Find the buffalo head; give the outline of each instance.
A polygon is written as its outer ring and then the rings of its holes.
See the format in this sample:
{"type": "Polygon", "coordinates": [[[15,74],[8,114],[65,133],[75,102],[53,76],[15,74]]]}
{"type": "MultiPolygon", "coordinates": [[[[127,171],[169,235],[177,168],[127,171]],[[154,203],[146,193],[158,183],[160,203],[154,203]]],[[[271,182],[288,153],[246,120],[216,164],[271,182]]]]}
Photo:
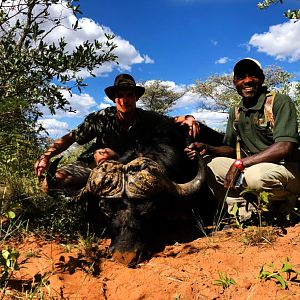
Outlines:
{"type": "Polygon", "coordinates": [[[171,194],[173,198],[180,197],[187,197],[199,191],[205,180],[206,166],[202,158],[198,157],[198,171],[195,177],[187,183],[177,183],[169,179],[165,171],[158,163],[151,159],[146,157],[139,157],[126,164],[116,161],[109,160],[101,162],[91,173],[88,181],[81,193],[79,197],[83,197],[92,201],[99,201],[101,209],[108,219],[113,234],[110,251],[114,259],[127,265],[133,266],[146,257],[148,252],[147,243],[147,226],[150,222],[152,213],[159,203],[171,194]]]}

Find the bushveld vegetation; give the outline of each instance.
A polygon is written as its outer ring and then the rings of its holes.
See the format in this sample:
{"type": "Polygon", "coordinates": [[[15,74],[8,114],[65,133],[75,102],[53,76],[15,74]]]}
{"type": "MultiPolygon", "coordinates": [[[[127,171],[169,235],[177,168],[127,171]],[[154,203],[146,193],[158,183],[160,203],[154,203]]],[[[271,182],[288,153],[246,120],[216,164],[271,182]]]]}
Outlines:
{"type": "MultiPolygon", "coordinates": [[[[39,133],[44,130],[37,122],[42,115],[42,108],[46,106],[53,115],[58,110],[72,110],[62,93],[66,91],[70,93],[75,89],[79,90],[86,85],[78,72],[84,70],[93,76],[92,71],[106,62],[115,61],[116,57],[113,53],[115,46],[112,35],[106,34],[104,41],[85,42],[71,51],[62,37],[57,43],[47,43],[47,36],[55,29],[63,25],[65,15],[52,16],[51,11],[52,5],[61,5],[60,11],[67,10],[77,16],[80,12],[79,1],[38,0],[14,1],[7,1],[3,0],[0,4],[0,26],[1,30],[0,49],[0,153],[0,247],[1,255],[0,260],[1,274],[0,283],[3,287],[17,266],[18,251],[8,247],[6,243],[8,239],[22,239],[23,233],[34,232],[49,239],[69,240],[87,232],[87,223],[83,221],[84,211],[80,205],[75,205],[65,198],[59,197],[55,199],[41,193],[40,184],[35,177],[33,171],[33,165],[35,160],[52,141],[39,133]]],[[[80,30],[76,21],[72,26],[71,30],[80,30]]],[[[76,149],[68,155],[68,159],[72,159],[73,154],[79,153],[76,149]]]]}
{"type": "MultiPolygon", "coordinates": [[[[44,0],[4,1],[0,2],[0,26],[1,30],[0,49],[0,205],[0,266],[1,270],[0,285],[4,288],[9,278],[18,267],[17,261],[19,254],[17,250],[7,246],[8,239],[21,240],[24,234],[31,232],[42,235],[47,239],[56,240],[68,245],[74,238],[82,242],[85,256],[91,254],[92,242],[95,238],[93,225],[86,218],[86,207],[62,196],[54,198],[41,193],[40,185],[33,172],[33,163],[52,140],[40,134],[43,130],[36,121],[42,116],[41,107],[47,107],[54,114],[56,110],[72,110],[61,92],[66,90],[71,93],[74,88],[80,90],[85,84],[83,79],[76,74],[83,68],[92,74],[93,69],[103,64],[118,59],[112,52],[116,46],[113,42],[113,36],[107,34],[105,42],[85,42],[71,53],[67,51],[67,45],[62,38],[57,44],[47,44],[45,37],[63,21],[59,18],[51,19],[49,12],[51,5],[60,4],[58,0],[44,0]],[[47,31],[42,25],[48,23],[47,31]]],[[[215,99],[217,106],[225,110],[237,103],[238,99],[232,85],[231,75],[213,75],[205,81],[196,81],[193,91],[202,96],[215,99]]],[[[147,108],[167,113],[174,102],[186,92],[178,93],[172,92],[157,79],[150,87],[142,100],[147,108]]],[[[265,70],[267,84],[275,89],[292,94],[300,117],[300,84],[292,85],[290,81],[294,76],[276,66],[269,66],[265,70]]],[[[263,266],[258,277],[264,280],[276,280],[286,289],[286,280],[282,279],[282,273],[300,275],[286,261],[281,270],[269,271],[263,266]]],[[[215,284],[226,288],[236,283],[224,273],[220,272],[215,284]]],[[[67,1],[63,9],[71,9],[75,16],[80,13],[79,1],[67,1]]],[[[68,152],[65,160],[74,160],[81,148],[76,148],[68,152]]],[[[299,18],[298,12],[290,11],[286,17],[299,18]]],[[[264,1],[261,8],[266,7],[276,1],[264,1]]],[[[80,30],[77,23],[73,23],[73,30],[80,30]]],[[[98,227],[101,236],[103,229],[98,227]]],[[[260,215],[259,226],[262,226],[260,215]]],[[[36,293],[36,288],[32,293],[36,293]]]]}

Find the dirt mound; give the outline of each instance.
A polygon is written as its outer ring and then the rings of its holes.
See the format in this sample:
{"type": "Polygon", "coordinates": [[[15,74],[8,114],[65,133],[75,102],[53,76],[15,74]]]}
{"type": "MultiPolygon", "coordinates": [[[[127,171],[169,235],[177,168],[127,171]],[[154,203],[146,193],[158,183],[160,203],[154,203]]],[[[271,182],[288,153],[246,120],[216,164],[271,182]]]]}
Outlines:
{"type": "MultiPolygon", "coordinates": [[[[133,269],[128,268],[104,257],[110,241],[105,239],[100,241],[94,249],[90,248],[88,253],[87,245],[80,244],[74,245],[62,245],[39,240],[34,237],[28,237],[20,244],[14,246],[21,252],[20,263],[20,270],[15,271],[5,290],[5,299],[25,299],[25,291],[38,299],[87,299],[91,300],[100,299],[118,300],[143,299],[250,299],[300,299],[300,275],[295,279],[287,277],[288,272],[279,272],[277,278],[272,275],[268,281],[258,279],[262,265],[265,270],[280,271],[283,264],[288,262],[296,270],[300,271],[300,223],[294,227],[289,228],[272,243],[268,237],[259,245],[251,246],[251,240],[258,229],[237,230],[228,230],[217,233],[212,237],[199,238],[189,243],[181,244],[175,242],[174,245],[166,246],[164,250],[156,254],[148,261],[133,269]],[[281,278],[287,283],[288,289],[284,289],[280,283],[281,278]],[[225,287],[231,278],[235,283],[225,287]],[[272,262],[274,267],[268,266],[272,262]]],[[[276,235],[273,231],[269,237],[276,235]]]]}

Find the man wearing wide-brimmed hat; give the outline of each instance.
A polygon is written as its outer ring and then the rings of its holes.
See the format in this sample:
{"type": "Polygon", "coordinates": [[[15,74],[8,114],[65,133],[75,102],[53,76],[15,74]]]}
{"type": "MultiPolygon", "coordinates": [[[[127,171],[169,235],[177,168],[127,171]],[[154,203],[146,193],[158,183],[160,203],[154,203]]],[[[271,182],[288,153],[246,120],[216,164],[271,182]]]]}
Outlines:
{"type": "Polygon", "coordinates": [[[297,154],[299,143],[297,115],[294,103],[287,95],[268,91],[267,87],[263,86],[265,77],[261,65],[256,59],[246,58],[237,62],[234,68],[234,75],[233,82],[241,99],[239,106],[231,109],[229,113],[229,117],[223,146],[217,147],[198,143],[194,143],[187,151],[192,159],[196,150],[215,157],[208,163],[209,171],[209,184],[219,201],[226,201],[229,213],[233,214],[233,210],[237,208],[241,220],[249,219],[253,213],[257,212],[254,207],[258,205],[255,197],[248,193],[240,197],[240,193],[244,188],[251,189],[256,196],[262,191],[268,192],[269,205],[265,203],[274,215],[281,217],[291,212],[296,203],[300,190],[299,155],[297,154]],[[254,206],[247,201],[254,201],[254,206]]]}
{"type": "MultiPolygon", "coordinates": [[[[36,161],[34,166],[37,176],[41,177],[43,172],[48,169],[50,163],[50,159],[66,150],[75,142],[81,145],[86,144],[95,139],[97,140],[83,153],[80,156],[76,162],[62,167],[56,171],[55,178],[55,184],[58,189],[79,189],[84,186],[92,169],[102,160],[109,159],[116,159],[128,149],[136,146],[136,142],[143,136],[147,135],[154,128],[168,122],[183,122],[193,127],[193,133],[197,135],[198,127],[194,118],[189,117],[180,117],[175,120],[151,111],[146,111],[136,107],[136,103],[145,91],[144,87],[136,85],[134,78],[128,74],[121,74],[116,77],[113,85],[106,88],[105,92],[109,99],[115,102],[115,106],[111,107],[89,114],[80,126],[54,142],[52,146],[36,161]]],[[[47,182],[44,181],[43,186],[44,190],[48,192],[47,182]]]]}

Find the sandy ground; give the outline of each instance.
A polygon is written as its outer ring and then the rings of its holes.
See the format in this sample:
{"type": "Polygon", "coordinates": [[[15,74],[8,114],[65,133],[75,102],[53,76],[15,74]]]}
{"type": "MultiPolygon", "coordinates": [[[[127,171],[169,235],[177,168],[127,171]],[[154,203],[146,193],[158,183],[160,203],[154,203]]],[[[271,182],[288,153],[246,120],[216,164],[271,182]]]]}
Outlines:
{"type": "Polygon", "coordinates": [[[32,236],[27,237],[20,243],[14,246],[21,252],[20,263],[20,270],[14,272],[6,287],[4,299],[50,299],[107,299],[111,300],[170,299],[174,300],[193,299],[300,299],[300,275],[295,279],[291,280],[287,278],[287,273],[280,273],[283,279],[287,281],[288,289],[283,289],[274,277],[266,282],[258,278],[262,265],[266,270],[268,264],[273,263],[274,267],[268,270],[279,271],[287,258],[294,269],[300,271],[300,223],[278,236],[274,242],[269,242],[269,238],[259,245],[252,246],[248,243],[255,234],[256,227],[245,230],[231,229],[216,233],[211,237],[199,238],[187,243],[175,243],[165,247],[163,251],[155,254],[150,260],[139,265],[134,269],[128,268],[104,256],[110,241],[105,239],[99,241],[92,250],[87,252],[83,242],[73,245],[64,245],[53,242],[47,242],[32,236]],[[227,288],[215,284],[215,280],[220,279],[219,272],[237,282],[227,288]]]}

